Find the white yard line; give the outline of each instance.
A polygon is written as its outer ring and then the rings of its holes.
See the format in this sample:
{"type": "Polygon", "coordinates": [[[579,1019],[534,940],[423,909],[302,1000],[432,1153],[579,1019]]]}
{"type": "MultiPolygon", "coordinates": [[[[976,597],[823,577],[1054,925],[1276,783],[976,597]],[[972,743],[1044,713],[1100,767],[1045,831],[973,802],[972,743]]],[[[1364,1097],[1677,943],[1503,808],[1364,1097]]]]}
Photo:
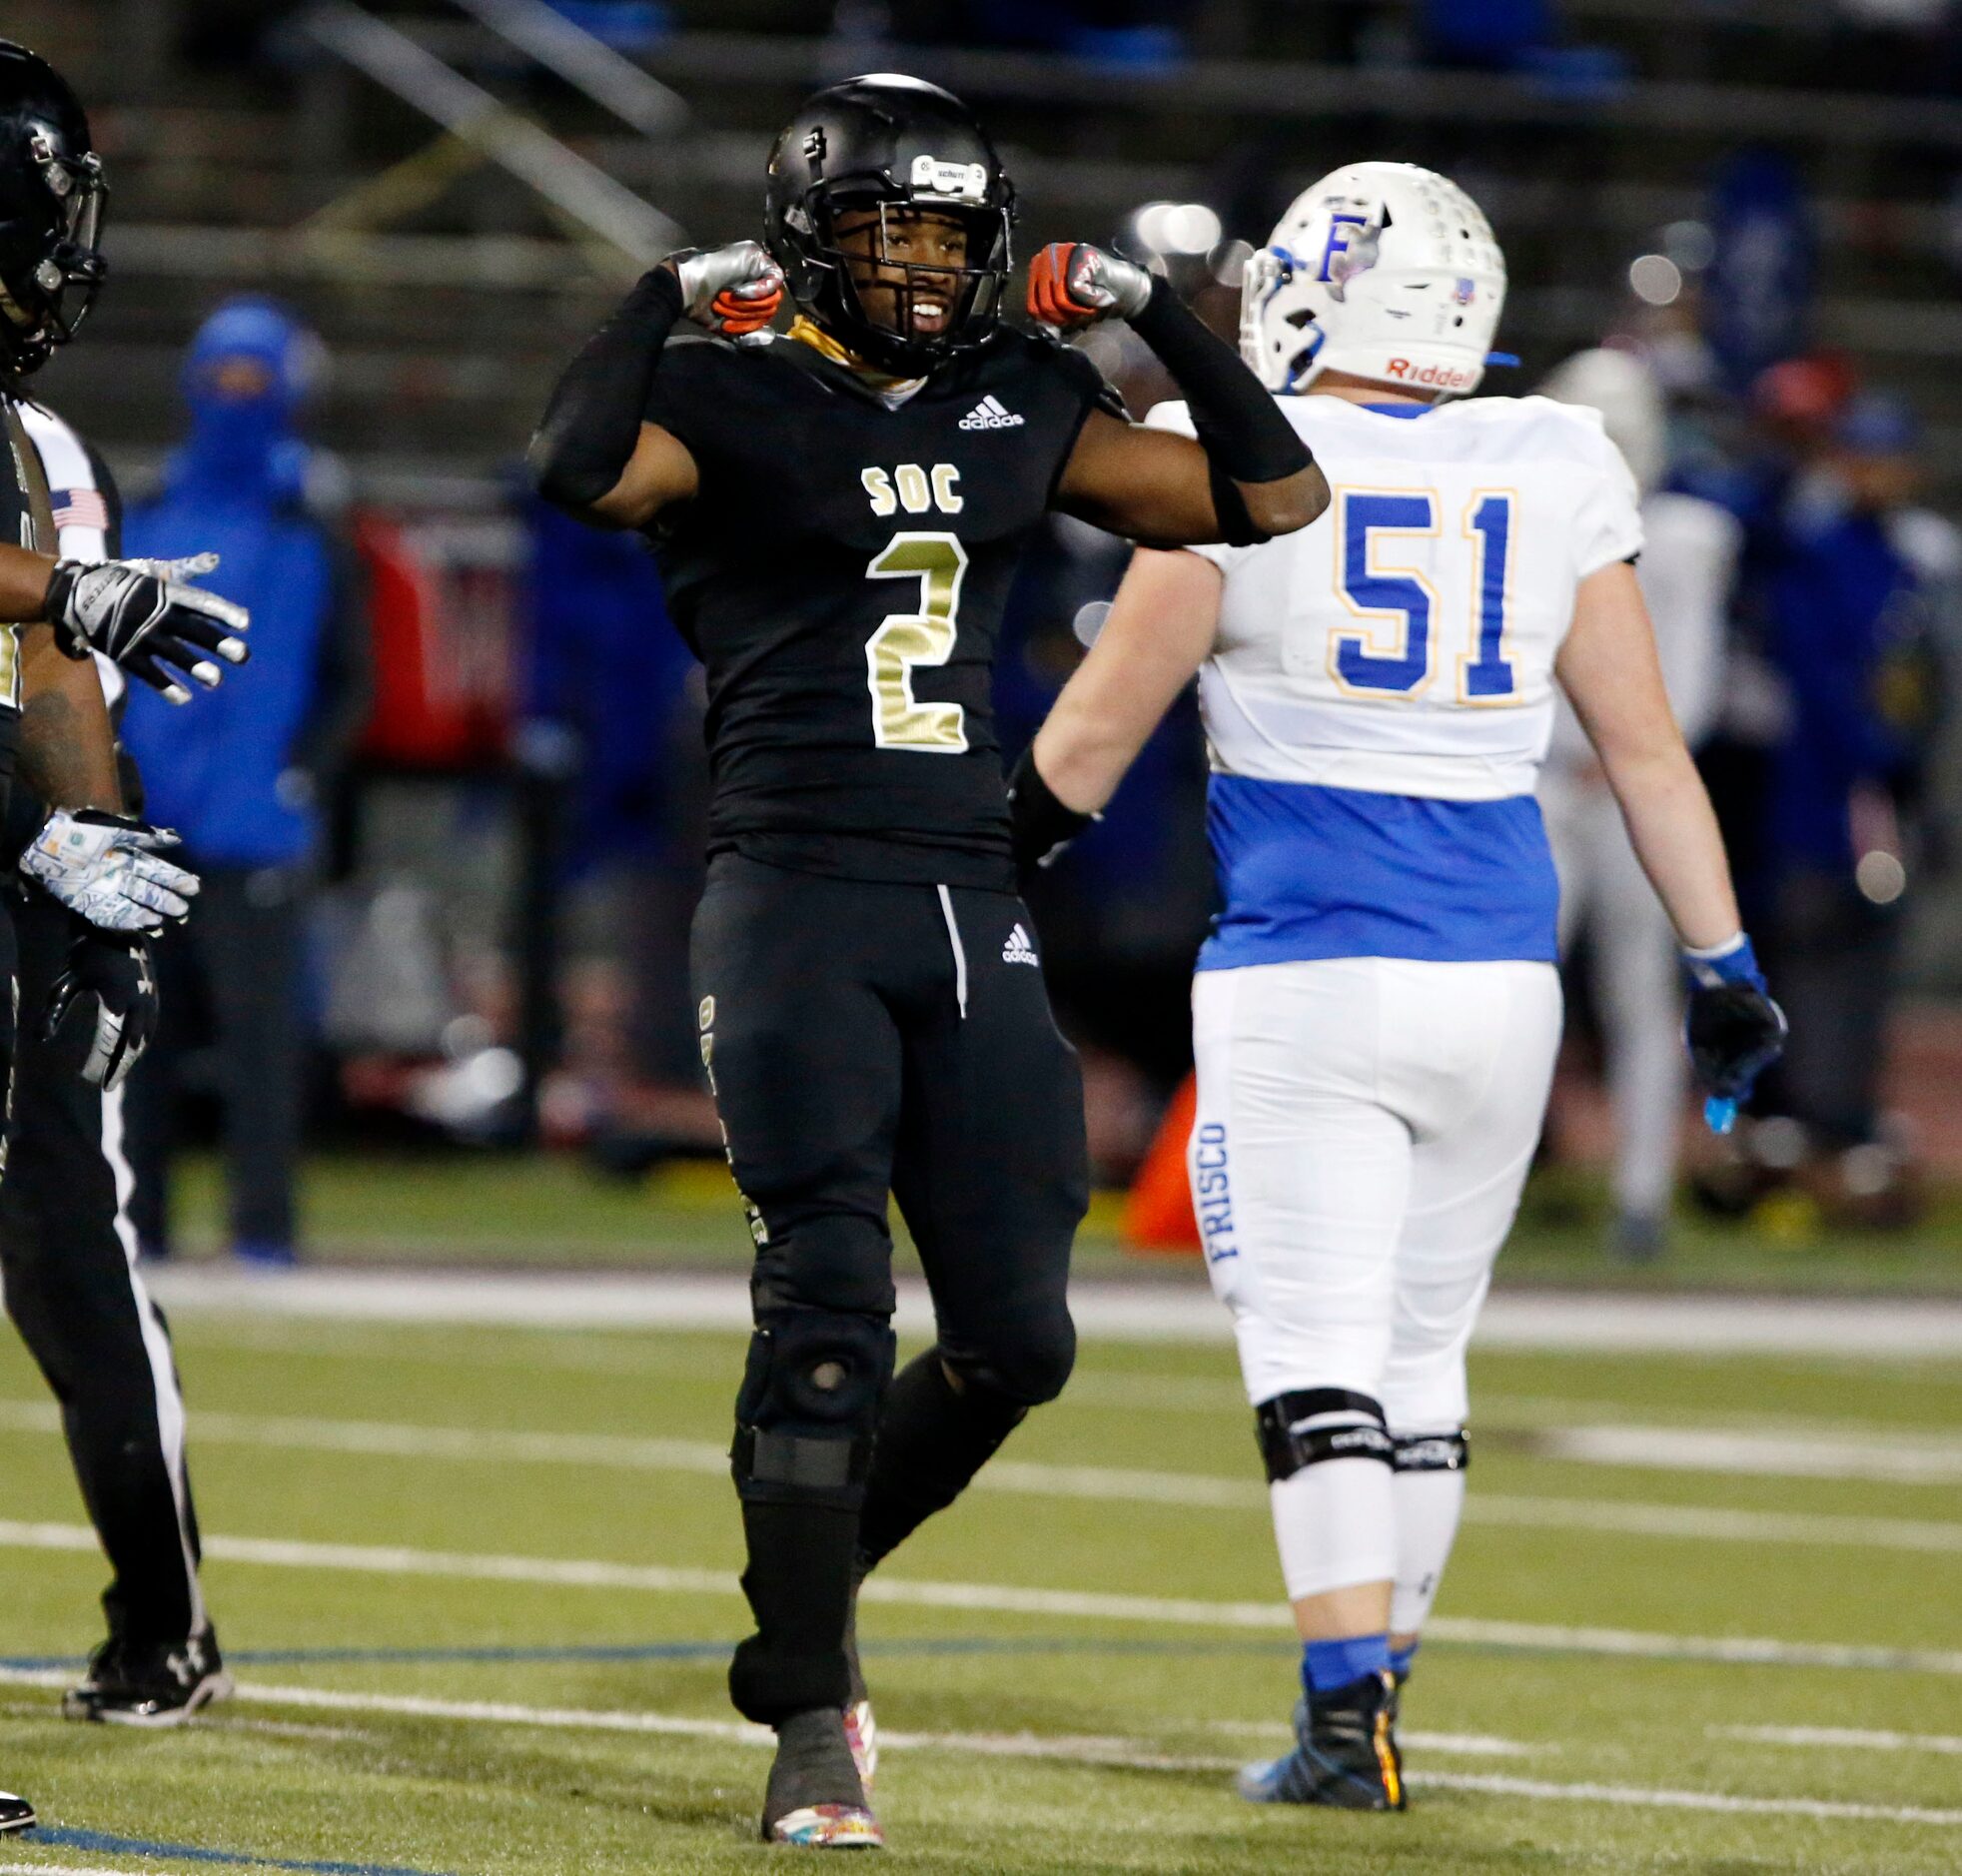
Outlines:
{"type": "Polygon", "coordinates": [[[1962,1826],[1962,1810],[1846,1802],[1792,1796],[1758,1797],[1672,1789],[1656,1789],[1596,1783],[1563,1783],[1492,1773],[1428,1772],[1412,1775],[1413,1785],[1534,1799],[1735,1814],[1772,1815],[1848,1821],[1880,1821],[1950,1827],[1962,1826]]]}
{"type": "MultiPolygon", "coordinates": [[[[743,1329],[750,1319],[746,1279],[740,1274],[583,1275],[317,1269],[269,1276],[197,1265],[165,1265],[145,1274],[156,1298],[170,1311],[566,1330],[743,1329]]],[[[1856,1359],[1922,1359],[1962,1355],[1962,1302],[1664,1296],[1659,1298],[1511,1292],[1491,1299],[1480,1320],[1476,1345],[1487,1349],[1797,1354],[1856,1359]]],[[[1072,1307],[1082,1334],[1088,1339],[1220,1345],[1230,1341],[1230,1318],[1210,1300],[1197,1267],[1187,1279],[1085,1280],[1072,1288],[1072,1307]]],[[[898,1326],[906,1333],[931,1331],[932,1313],[921,1281],[900,1280],[898,1326]]]]}
{"type": "MultiPolygon", "coordinates": [[[[237,1689],[240,1700],[316,1709],[571,1730],[695,1737],[759,1747],[772,1742],[769,1730],[734,1720],[633,1711],[535,1707],[516,1703],[464,1701],[246,1682],[237,1689]]],[[[1501,1774],[1419,1771],[1412,1774],[1412,1785],[1544,1800],[1700,1811],[1962,1827],[1962,1811],[1830,1801],[1798,1796],[1747,1796],[1687,1790],[1527,1779],[1501,1774]]],[[[896,1750],[945,1750],[973,1756],[1057,1761],[1128,1768],[1229,1772],[1238,1762],[1227,1756],[1165,1753],[1146,1740],[1129,1737],[1057,1737],[1032,1734],[912,1733],[881,1728],[881,1745],[896,1750]]],[[[56,1866],[35,1864],[14,1866],[24,1876],[56,1866]]],[[[1448,1752],[1447,1735],[1433,1742],[1430,1749],[1448,1752]]]]}
{"type": "Polygon", "coordinates": [[[103,1863],[82,1865],[44,1861],[26,1863],[0,1863],[0,1876],[127,1876],[127,1865],[103,1863]]]}
{"type": "MultiPolygon", "coordinates": [[[[551,1558],[426,1550],[403,1546],[368,1546],[212,1534],[204,1540],[207,1559],[264,1566],[723,1597],[739,1595],[738,1581],[731,1571],[577,1558],[551,1558]]],[[[1555,1650],[1665,1660],[1913,1671],[1962,1676],[1962,1650],[1901,1649],[1863,1644],[1801,1642],[1759,1637],[1694,1637],[1600,1627],[1526,1623],[1467,1617],[1434,1617],[1426,1632],[1436,1639],[1501,1648],[1555,1650]]],[[[1287,1630],[1287,1611],[1281,1602],[1171,1597],[966,1582],[909,1580],[880,1574],[868,1579],[861,1593],[866,1603],[1280,1634],[1287,1630]]],[[[0,1547],[94,1552],[97,1538],[88,1526],[0,1521],[0,1547]]]]}
{"type": "Polygon", "coordinates": [[[1707,1727],[1707,1736],[1798,1748],[1841,1750],[1904,1750],[1962,1757],[1962,1736],[1815,1726],[1707,1727]]]}
{"type": "Polygon", "coordinates": [[[1531,1435],[1531,1449],[1540,1456],[1596,1464],[1751,1475],[1869,1480],[1922,1484],[1962,1484],[1962,1441],[1926,1434],[1878,1432],[1864,1436],[1835,1431],[1797,1432],[1615,1424],[1545,1427],[1531,1435]]]}
{"type": "MultiPolygon", "coordinates": [[[[438,1461],[524,1462],[723,1477],[728,1471],[727,1451],[722,1442],[601,1433],[533,1431],[206,1412],[192,1418],[193,1441],[438,1461]]],[[[1962,1552],[1962,1522],[1729,1509],[1517,1494],[1486,1494],[1474,1489],[1466,1505],[1468,1521],[1498,1527],[1598,1530],[1655,1538],[1945,1553],[1962,1552]]],[[[977,1476],[976,1489],[1072,1500],[1099,1499],[1265,1513],[1268,1493],[1256,1478],[997,1459],[977,1476]]],[[[51,1402],[0,1401],[0,1431],[60,1432],[60,1414],[51,1402]]]]}

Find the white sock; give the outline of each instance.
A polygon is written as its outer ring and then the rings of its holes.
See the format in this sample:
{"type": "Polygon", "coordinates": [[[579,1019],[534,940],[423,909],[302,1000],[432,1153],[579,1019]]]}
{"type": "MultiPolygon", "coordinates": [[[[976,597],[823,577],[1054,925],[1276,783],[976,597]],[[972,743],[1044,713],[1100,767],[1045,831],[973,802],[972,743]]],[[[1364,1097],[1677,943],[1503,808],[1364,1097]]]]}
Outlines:
{"type": "Polygon", "coordinates": [[[1416,1634],[1427,1620],[1452,1549],[1463,1509],[1467,1475],[1462,1469],[1405,1471],[1394,1474],[1393,1485],[1397,1546],[1391,1626],[1394,1635],[1416,1634]]]}
{"type": "Polygon", "coordinates": [[[1291,1600],[1354,1584],[1393,1580],[1399,1571],[1392,1469],[1379,1458],[1343,1457],[1310,1464],[1270,1487],[1272,1512],[1285,1582],[1291,1600]]]}

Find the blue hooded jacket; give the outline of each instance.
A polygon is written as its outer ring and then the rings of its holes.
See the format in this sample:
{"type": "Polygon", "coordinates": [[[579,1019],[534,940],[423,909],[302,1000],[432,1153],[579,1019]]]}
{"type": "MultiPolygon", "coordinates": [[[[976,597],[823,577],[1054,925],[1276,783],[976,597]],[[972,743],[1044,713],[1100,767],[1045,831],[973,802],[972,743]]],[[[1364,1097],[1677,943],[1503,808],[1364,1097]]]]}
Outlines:
{"type": "Polygon", "coordinates": [[[318,342],[285,310],[261,299],[228,302],[200,330],[186,359],[183,387],[191,418],[189,438],[168,464],[162,492],[127,512],[123,545],[130,556],[170,558],[212,549],[222,565],[200,583],[249,607],[251,662],[217,689],[180,708],[141,686],[132,688],[122,736],[144,772],[149,818],[180,831],[194,861],[208,865],[254,868],[297,863],[310,855],[318,834],[317,813],[305,790],[281,784],[317,701],[323,644],[337,600],[334,547],[327,533],[302,507],[308,453],[295,430],[318,352],[318,342]],[[219,367],[241,359],[264,366],[268,384],[261,396],[222,395],[217,382],[219,367]]]}

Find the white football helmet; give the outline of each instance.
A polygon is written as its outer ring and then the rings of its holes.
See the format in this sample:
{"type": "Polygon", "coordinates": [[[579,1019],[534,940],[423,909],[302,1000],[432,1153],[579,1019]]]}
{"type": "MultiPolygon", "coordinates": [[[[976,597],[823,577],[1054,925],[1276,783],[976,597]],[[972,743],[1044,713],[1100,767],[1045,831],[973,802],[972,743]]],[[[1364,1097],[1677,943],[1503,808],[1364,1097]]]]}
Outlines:
{"type": "Polygon", "coordinates": [[[1456,184],[1434,172],[1404,163],[1366,162],[1338,169],[1296,198],[1266,247],[1249,258],[1244,275],[1241,345],[1246,362],[1272,391],[1298,394],[1329,369],[1403,388],[1463,397],[1476,389],[1484,372],[1506,289],[1504,260],[1481,211],[1456,184]]]}
{"type": "Polygon", "coordinates": [[[1662,478],[1667,457],[1667,419],[1664,400],[1654,372],[1642,358],[1625,351],[1597,347],[1577,353],[1555,368],[1540,386],[1541,395],[1558,402],[1592,409],[1600,414],[1607,437],[1619,449],[1640,490],[1646,495],[1662,478]]]}

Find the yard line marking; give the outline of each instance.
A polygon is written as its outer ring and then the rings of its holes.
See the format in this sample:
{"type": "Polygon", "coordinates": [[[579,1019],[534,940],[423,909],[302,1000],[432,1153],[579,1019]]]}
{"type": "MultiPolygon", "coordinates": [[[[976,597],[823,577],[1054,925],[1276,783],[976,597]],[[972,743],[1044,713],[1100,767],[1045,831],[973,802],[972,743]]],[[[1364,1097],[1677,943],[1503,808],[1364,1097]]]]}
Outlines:
{"type": "Polygon", "coordinates": [[[0,1863],[0,1876],[128,1876],[119,1866],[106,1864],[84,1865],[37,1861],[30,1863],[0,1863]]]}
{"type": "Polygon", "coordinates": [[[38,1861],[30,1863],[0,1863],[0,1876],[128,1876],[128,1872],[120,1866],[109,1864],[87,1865],[38,1861]]]}
{"type": "MultiPolygon", "coordinates": [[[[213,1534],[203,1543],[207,1559],[271,1566],[715,1596],[740,1594],[735,1573],[708,1568],[621,1563],[607,1560],[465,1553],[213,1534]]],[[[1425,1630],[1429,1638],[1490,1647],[1580,1652],[1655,1659],[1912,1671],[1962,1676],[1962,1650],[1907,1649],[1865,1644],[1799,1642],[1759,1637],[1694,1637],[1590,1626],[1554,1625],[1464,1617],[1434,1617],[1425,1630]]],[[[1285,1603],[1176,1597],[952,1581],[905,1579],[874,1575],[859,1591],[864,1601],[915,1607],[1269,1631],[1288,1623],[1285,1603]]],[[[89,1526],[0,1521],[0,1548],[96,1551],[97,1539],[89,1526]]]]}
{"type": "Polygon", "coordinates": [[[1471,1523],[1540,1528],[1609,1530],[1624,1534],[1697,1540],[1905,1550],[1944,1553],[1962,1551],[1962,1522],[1826,1513],[1796,1513],[1520,1495],[1489,1495],[1474,1490],[1468,1495],[1463,1516],[1471,1523]]]}
{"type": "Polygon", "coordinates": [[[406,1866],[331,1860],[292,1859],[130,1838],[84,1828],[39,1825],[32,1834],[32,1841],[98,1853],[283,1870],[313,1876],[431,1876],[429,1872],[406,1866]]]}
{"type": "Polygon", "coordinates": [[[1531,1436],[1531,1449],[1545,1457],[1599,1464],[1789,1477],[1814,1477],[1933,1484],[1962,1483],[1962,1442],[1904,1432],[1865,1437],[1826,1432],[1797,1434],[1759,1431],[1609,1424],[1545,1428],[1531,1436]]]}
{"type": "MultiPolygon", "coordinates": [[[[536,1462],[723,1477],[729,1468],[725,1445],[715,1441],[586,1432],[508,1430],[204,1412],[191,1421],[196,1441],[430,1460],[536,1462]]],[[[1829,1546],[1942,1553],[1962,1552],[1962,1522],[1634,1503],[1473,1491],[1467,1500],[1466,1519],[1480,1524],[1548,1529],[1599,1529],[1658,1538],[1829,1546]]],[[[1256,1479],[1130,1468],[996,1460],[977,1476],[975,1489],[1076,1500],[1102,1499],[1267,1513],[1267,1491],[1256,1479]]],[[[53,1403],[0,1401],[0,1430],[60,1433],[60,1414],[53,1403]]]]}
{"type": "MultiPolygon", "coordinates": [[[[237,1697],[260,1702],[382,1714],[625,1733],[691,1736],[759,1747],[774,1744],[770,1730],[741,1721],[657,1713],[534,1707],[516,1703],[452,1701],[412,1695],[389,1695],[244,1682],[237,1697]]],[[[1898,1807],[1797,1797],[1756,1797],[1719,1793],[1526,1779],[1508,1775],[1420,1771],[1411,1776],[1413,1785],[1548,1800],[1715,1812],[1962,1826],[1962,1810],[1898,1807]]],[[[1135,1737],[1061,1737],[1030,1734],[911,1733],[881,1728],[881,1743],[895,1750],[940,1749],[978,1756],[1062,1761],[1140,1769],[1231,1771],[1237,1762],[1225,1756],[1166,1753],[1135,1737]]],[[[361,1866],[280,1864],[282,1868],[360,1873],[361,1866]]]]}
{"type": "Polygon", "coordinates": [[[1732,1726],[1706,1728],[1708,1736],[1758,1743],[1805,1748],[1858,1749],[1906,1749],[1945,1755],[1962,1755],[1962,1736],[1815,1726],[1732,1726]]]}
{"type": "Polygon", "coordinates": [[[1883,1805],[1796,1797],[1756,1797],[1685,1790],[1643,1788],[1594,1783],[1562,1783],[1491,1773],[1423,1772],[1412,1776],[1412,1784],[1516,1797],[1725,1813],[1795,1816],[1834,1820],[1902,1822],[1950,1827],[1962,1826],[1962,1810],[1883,1805]]]}
{"type": "MultiPolygon", "coordinates": [[[[275,1277],[193,1265],[165,1265],[145,1277],[165,1309],[300,1318],[568,1330],[698,1329],[747,1330],[751,1324],[747,1277],[738,1273],[577,1276],[549,1273],[488,1276],[478,1271],[423,1272],[304,1270],[275,1277]]],[[[1794,1354],[1852,1361],[1933,1359],[1962,1355],[1962,1305],[1945,1301],[1567,1295],[1549,1292],[1500,1294],[1485,1305],[1473,1346],[1515,1350],[1599,1350],[1701,1355],[1729,1353],[1794,1354]]],[[[1231,1318],[1208,1300],[1196,1259],[1191,1273],[1157,1279],[1090,1279],[1071,1285],[1071,1308],[1085,1339],[1211,1345],[1231,1342],[1231,1318]]],[[[897,1325],[903,1333],[933,1333],[932,1305],[919,1278],[899,1279],[897,1325]]]]}

